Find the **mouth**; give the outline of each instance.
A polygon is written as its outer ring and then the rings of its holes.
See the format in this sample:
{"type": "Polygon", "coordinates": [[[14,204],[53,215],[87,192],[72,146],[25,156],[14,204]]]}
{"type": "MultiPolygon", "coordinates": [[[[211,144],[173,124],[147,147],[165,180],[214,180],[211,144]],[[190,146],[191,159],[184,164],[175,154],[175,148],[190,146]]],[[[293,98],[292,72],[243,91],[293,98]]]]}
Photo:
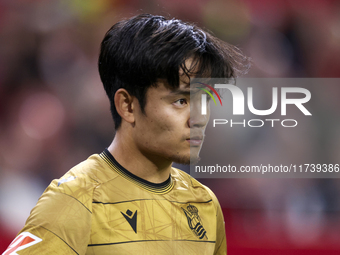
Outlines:
{"type": "Polygon", "coordinates": [[[191,137],[185,140],[191,145],[189,146],[201,146],[202,143],[204,138],[202,137],[204,136],[194,136],[192,137],[191,137]]]}

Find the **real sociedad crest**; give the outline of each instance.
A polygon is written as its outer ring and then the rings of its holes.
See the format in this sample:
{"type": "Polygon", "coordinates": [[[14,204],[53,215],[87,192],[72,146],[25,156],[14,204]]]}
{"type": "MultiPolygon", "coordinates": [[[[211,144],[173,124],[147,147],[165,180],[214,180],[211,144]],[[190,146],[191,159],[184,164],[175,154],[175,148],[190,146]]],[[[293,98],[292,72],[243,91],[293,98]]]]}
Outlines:
{"type": "Polygon", "coordinates": [[[198,214],[198,209],[194,206],[189,204],[186,209],[182,208],[187,218],[188,223],[189,227],[195,234],[197,236],[201,239],[207,240],[208,238],[206,234],[206,230],[204,228],[202,224],[201,219],[198,214]]]}

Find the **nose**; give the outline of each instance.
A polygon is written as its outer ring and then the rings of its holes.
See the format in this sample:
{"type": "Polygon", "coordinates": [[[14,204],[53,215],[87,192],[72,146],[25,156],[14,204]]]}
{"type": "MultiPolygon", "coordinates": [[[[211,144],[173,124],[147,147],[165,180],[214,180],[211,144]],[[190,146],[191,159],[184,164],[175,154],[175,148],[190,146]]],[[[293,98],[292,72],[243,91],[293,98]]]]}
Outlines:
{"type": "Polygon", "coordinates": [[[210,108],[208,103],[206,106],[206,115],[202,114],[202,102],[201,97],[196,97],[198,98],[191,99],[190,104],[190,116],[188,120],[188,125],[190,128],[199,127],[201,128],[206,126],[209,120],[210,114],[210,108]]]}

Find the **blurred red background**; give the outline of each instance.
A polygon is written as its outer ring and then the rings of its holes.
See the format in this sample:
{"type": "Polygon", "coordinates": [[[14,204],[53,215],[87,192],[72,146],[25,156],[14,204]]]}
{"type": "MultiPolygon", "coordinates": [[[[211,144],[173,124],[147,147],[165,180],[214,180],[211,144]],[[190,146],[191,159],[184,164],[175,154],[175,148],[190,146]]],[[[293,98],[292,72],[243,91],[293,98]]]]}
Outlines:
{"type": "MultiPolygon", "coordinates": [[[[3,0],[0,4],[0,251],[4,251],[21,228],[37,200],[51,180],[60,177],[73,166],[94,153],[100,153],[112,140],[114,132],[108,103],[97,72],[97,61],[100,43],[106,31],[118,20],[145,12],[178,18],[195,23],[210,30],[220,38],[238,46],[254,61],[248,77],[340,77],[340,2],[328,0],[241,0],[190,0],[184,1],[146,0],[3,0]]],[[[212,188],[219,199],[224,211],[226,226],[228,254],[309,254],[340,254],[339,180],[334,179],[264,180],[250,179],[209,179],[200,181],[212,188]]],[[[315,136],[318,146],[318,155],[325,161],[340,156],[340,126],[338,120],[334,120],[331,136],[327,128],[321,127],[315,136]]],[[[333,109],[340,109],[339,88],[322,95],[333,109]]]]}

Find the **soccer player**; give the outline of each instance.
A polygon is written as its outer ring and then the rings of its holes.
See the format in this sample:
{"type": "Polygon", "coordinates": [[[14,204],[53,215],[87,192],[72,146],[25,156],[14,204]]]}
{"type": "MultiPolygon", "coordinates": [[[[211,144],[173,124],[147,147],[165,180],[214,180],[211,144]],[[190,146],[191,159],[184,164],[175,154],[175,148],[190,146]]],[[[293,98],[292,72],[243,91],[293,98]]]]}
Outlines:
{"type": "Polygon", "coordinates": [[[180,170],[172,168],[172,162],[187,164],[198,159],[209,115],[190,114],[190,109],[200,109],[199,100],[190,100],[190,92],[199,96],[202,91],[190,85],[190,77],[235,77],[243,58],[238,49],[220,40],[196,26],[178,20],[144,14],[116,23],[107,33],[101,45],[99,61],[99,70],[101,79],[111,104],[111,110],[116,132],[111,145],[100,154],[95,154],[73,168],[58,180],[53,180],[41,197],[22,230],[3,254],[88,254],[196,254],[226,254],[226,241],[223,216],[222,211],[217,199],[211,190],[180,170]]]}

